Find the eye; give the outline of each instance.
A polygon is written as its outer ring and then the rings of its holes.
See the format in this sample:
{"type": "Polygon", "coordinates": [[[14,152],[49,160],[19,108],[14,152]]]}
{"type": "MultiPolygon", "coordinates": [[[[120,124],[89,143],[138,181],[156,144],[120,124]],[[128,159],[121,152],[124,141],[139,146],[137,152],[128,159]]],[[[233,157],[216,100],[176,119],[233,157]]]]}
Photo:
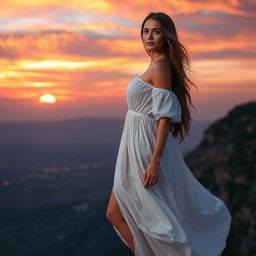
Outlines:
{"type": "Polygon", "coordinates": [[[156,30],[156,32],[155,30],[156,34],[160,34],[160,31],[156,30]]]}
{"type": "Polygon", "coordinates": [[[144,34],[148,32],[149,31],[144,30],[143,32],[144,34]]]}

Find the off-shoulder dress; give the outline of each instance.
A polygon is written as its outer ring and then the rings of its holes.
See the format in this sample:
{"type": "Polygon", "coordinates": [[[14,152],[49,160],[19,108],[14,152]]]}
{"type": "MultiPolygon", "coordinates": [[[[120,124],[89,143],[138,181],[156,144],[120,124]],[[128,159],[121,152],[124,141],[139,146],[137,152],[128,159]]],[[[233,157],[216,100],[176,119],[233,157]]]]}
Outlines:
{"type": "MultiPolygon", "coordinates": [[[[231,214],[223,201],[214,195],[196,179],[186,164],[175,137],[169,132],[160,161],[160,175],[158,181],[155,185],[145,188],[143,184],[143,177],[152,155],[154,149],[159,121],[160,117],[170,117],[172,122],[180,122],[182,111],[179,100],[173,91],[156,87],[144,81],[140,76],[136,76],[126,87],[128,110],[126,115],[116,161],[113,187],[119,207],[134,237],[135,251],[135,256],[219,256],[225,247],[231,223],[231,214]]],[[[120,239],[128,246],[120,232],[113,226],[120,239]]]]}

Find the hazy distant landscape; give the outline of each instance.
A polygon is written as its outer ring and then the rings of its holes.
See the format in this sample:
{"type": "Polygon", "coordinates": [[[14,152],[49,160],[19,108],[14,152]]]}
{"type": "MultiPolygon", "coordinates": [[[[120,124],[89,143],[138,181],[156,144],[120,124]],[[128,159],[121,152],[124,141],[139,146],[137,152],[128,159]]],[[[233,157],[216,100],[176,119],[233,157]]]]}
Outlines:
{"type": "MultiPolygon", "coordinates": [[[[122,131],[124,123],[124,119],[116,118],[82,118],[64,121],[38,122],[20,122],[0,123],[0,155],[1,169],[21,169],[25,168],[29,169],[58,166],[77,164],[86,164],[104,161],[111,162],[115,161],[122,131]]],[[[192,123],[191,133],[191,137],[187,137],[186,142],[181,145],[181,150],[185,153],[191,151],[199,142],[203,135],[203,130],[213,121],[199,121],[192,123]]]]}
{"type": "MultiPolygon", "coordinates": [[[[84,118],[57,122],[16,122],[0,124],[0,202],[1,207],[0,216],[0,255],[9,256],[51,256],[55,255],[62,256],[83,256],[87,255],[98,256],[110,256],[131,255],[130,250],[123,244],[106,218],[105,213],[113,182],[115,162],[124,121],[124,119],[113,119],[84,118]]],[[[189,155],[188,161],[193,172],[198,174],[201,170],[195,161],[200,161],[200,156],[192,156],[200,150],[209,136],[209,131],[205,138],[204,130],[219,122],[203,121],[201,122],[192,122],[191,135],[181,147],[184,156],[189,155]]],[[[218,190],[224,184],[217,184],[211,176],[207,175],[208,170],[205,170],[206,178],[199,180],[204,184],[216,184],[210,189],[224,195],[225,190],[218,190]]],[[[254,254],[236,254],[242,256],[250,256],[254,254]]],[[[231,256],[228,251],[223,256],[231,256]]],[[[202,166],[208,166],[204,162],[202,166]]]]}
{"type": "MultiPolygon", "coordinates": [[[[51,122],[16,122],[0,124],[0,202],[1,206],[0,217],[0,254],[5,256],[58,255],[130,255],[130,251],[119,239],[105,217],[105,213],[113,182],[115,162],[124,121],[124,119],[112,118],[101,119],[97,118],[86,118],[51,122]]],[[[195,122],[191,131],[192,138],[188,138],[186,145],[182,145],[184,151],[189,151],[197,144],[202,136],[203,129],[211,122],[195,122]]]]}

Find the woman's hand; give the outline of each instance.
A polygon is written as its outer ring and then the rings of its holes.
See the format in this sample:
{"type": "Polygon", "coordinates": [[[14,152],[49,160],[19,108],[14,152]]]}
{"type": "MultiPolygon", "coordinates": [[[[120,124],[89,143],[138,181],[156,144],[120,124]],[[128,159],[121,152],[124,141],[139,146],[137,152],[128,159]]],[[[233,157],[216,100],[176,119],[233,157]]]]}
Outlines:
{"type": "Polygon", "coordinates": [[[147,166],[143,179],[144,186],[145,188],[156,184],[158,180],[160,173],[160,163],[154,162],[152,162],[147,166]]]}

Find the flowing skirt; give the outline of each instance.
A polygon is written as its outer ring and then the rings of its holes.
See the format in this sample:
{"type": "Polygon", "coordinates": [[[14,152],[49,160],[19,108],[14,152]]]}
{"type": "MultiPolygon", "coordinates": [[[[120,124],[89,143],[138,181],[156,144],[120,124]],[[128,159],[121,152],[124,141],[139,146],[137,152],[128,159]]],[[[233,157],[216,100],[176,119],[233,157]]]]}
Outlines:
{"type": "MultiPolygon", "coordinates": [[[[134,238],[135,250],[135,256],[219,256],[225,247],[231,223],[231,216],[224,202],[209,191],[196,179],[184,161],[184,159],[176,140],[171,132],[169,132],[161,158],[160,165],[160,175],[158,181],[155,185],[145,188],[143,185],[143,177],[151,158],[156,140],[158,121],[154,119],[144,118],[139,114],[127,112],[121,138],[116,162],[113,189],[122,214],[128,225],[134,238]]],[[[113,226],[121,240],[128,246],[124,239],[118,230],[113,226]]]]}

